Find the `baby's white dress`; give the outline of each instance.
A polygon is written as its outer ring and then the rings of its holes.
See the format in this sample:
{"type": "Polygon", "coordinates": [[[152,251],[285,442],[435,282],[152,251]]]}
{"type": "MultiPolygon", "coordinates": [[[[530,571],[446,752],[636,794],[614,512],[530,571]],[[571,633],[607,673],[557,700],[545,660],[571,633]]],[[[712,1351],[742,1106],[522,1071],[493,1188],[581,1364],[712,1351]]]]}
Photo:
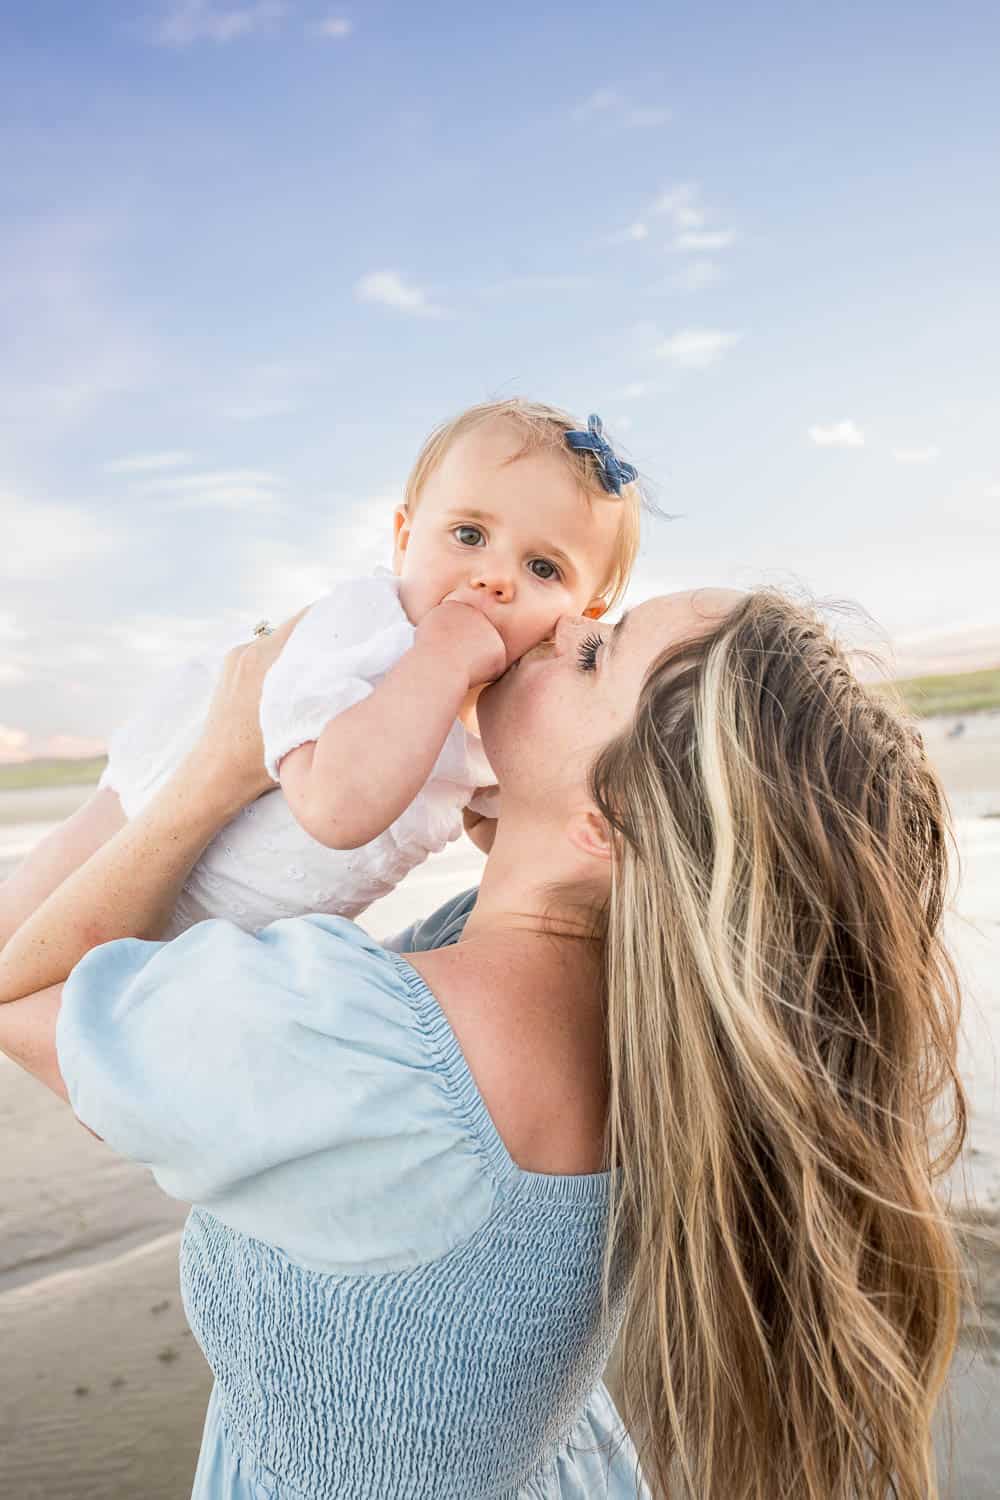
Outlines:
{"type": "MultiPolygon", "coordinates": [[[[185,882],[166,937],[173,937],[205,918],[224,918],[253,933],[278,918],[317,912],[352,918],[395,887],[410,870],[460,835],[465,805],[495,817],[494,777],[480,740],[456,720],[427,782],[407,809],[387,830],[363,847],[344,851],[329,849],[311,838],[296,822],[280,789],[267,793],[233,819],[209,845],[185,882]]],[[[369,695],[379,680],[412,644],[415,632],[400,603],[397,578],[381,568],[376,574],[342,582],[308,609],[264,679],[260,711],[267,770],[276,781],[280,758],[304,743],[316,740],[329,721],[369,695]]],[[[159,684],[139,712],[112,736],[101,785],[116,790],[128,818],[134,817],[170,776],[197,739],[223,665],[220,657],[192,659],[159,684]]]]}

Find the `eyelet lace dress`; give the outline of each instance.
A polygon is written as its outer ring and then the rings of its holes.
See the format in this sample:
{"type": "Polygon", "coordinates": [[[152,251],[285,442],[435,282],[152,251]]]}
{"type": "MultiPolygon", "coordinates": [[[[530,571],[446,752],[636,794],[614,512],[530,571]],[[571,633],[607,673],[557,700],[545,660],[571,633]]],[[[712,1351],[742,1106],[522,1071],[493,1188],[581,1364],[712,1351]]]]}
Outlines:
{"type": "MultiPolygon", "coordinates": [[[[436,997],[406,960],[340,917],[316,916],[278,921],[254,936],[222,921],[203,922],[169,944],[123,940],[95,949],[66,983],[57,1033],[60,1063],[77,1116],[121,1154],[149,1165],[165,1192],[194,1204],[181,1241],[181,1281],[187,1316],[215,1377],[193,1492],[198,1500],[649,1500],[629,1441],[601,1377],[621,1320],[621,1273],[609,1318],[601,1317],[600,1286],[609,1176],[552,1176],[522,1171],[503,1146],[436,997]]],[[[396,942],[411,949],[455,941],[472,900],[466,896],[396,942]]]]}

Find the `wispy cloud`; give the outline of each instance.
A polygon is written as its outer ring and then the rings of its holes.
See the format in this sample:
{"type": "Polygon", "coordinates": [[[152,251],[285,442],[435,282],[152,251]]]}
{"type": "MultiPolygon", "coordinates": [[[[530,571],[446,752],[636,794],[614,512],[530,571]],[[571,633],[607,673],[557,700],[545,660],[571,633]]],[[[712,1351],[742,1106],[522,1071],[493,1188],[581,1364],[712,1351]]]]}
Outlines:
{"type": "Polygon", "coordinates": [[[95,557],[111,551],[116,543],[112,530],[94,522],[92,511],[72,505],[35,503],[18,494],[0,491],[0,508],[8,534],[16,539],[16,546],[0,549],[0,578],[16,583],[47,582],[71,573],[95,557]]]}
{"type": "Polygon", "coordinates": [[[619,244],[633,242],[640,242],[647,239],[649,235],[648,225],[641,221],[637,221],[622,229],[614,232],[608,236],[608,244],[619,244]]]}
{"type": "Polygon", "coordinates": [[[585,290],[593,285],[593,278],[584,274],[561,273],[514,276],[489,284],[482,288],[481,295],[488,296],[516,295],[538,293],[558,293],[585,290]]]}
{"type": "Polygon", "coordinates": [[[672,248],[678,251],[689,252],[716,252],[729,248],[736,242],[737,236],[734,231],[724,230],[687,230],[676,235],[672,243],[672,248]]]}
{"type": "Polygon", "coordinates": [[[255,470],[220,470],[172,476],[150,481],[141,487],[141,493],[161,500],[174,509],[189,509],[208,508],[220,510],[274,510],[279,507],[284,482],[271,472],[255,470]]]}
{"type": "Polygon", "coordinates": [[[669,215],[673,228],[678,232],[700,228],[704,224],[706,215],[701,200],[701,190],[697,184],[681,183],[663,191],[654,201],[649,210],[653,215],[669,215]]]}
{"type": "Polygon", "coordinates": [[[941,451],[939,447],[933,446],[905,449],[893,449],[893,457],[898,462],[908,464],[922,464],[934,461],[940,456],[941,451]]]}
{"type": "Polygon", "coordinates": [[[808,434],[814,443],[822,447],[857,447],[864,446],[865,440],[863,432],[853,420],[846,419],[828,426],[815,425],[808,428],[808,434]]]}
{"type": "Polygon", "coordinates": [[[340,16],[331,16],[323,20],[311,24],[307,29],[309,34],[329,40],[342,40],[351,35],[354,29],[353,23],[350,19],[340,16]]]}
{"type": "Polygon", "coordinates": [[[622,102],[620,95],[616,90],[606,87],[602,87],[593,92],[573,109],[572,118],[577,121],[582,121],[597,115],[606,114],[610,111],[619,108],[622,102]]]}
{"type": "Polygon", "coordinates": [[[736,242],[737,236],[734,231],[707,227],[708,214],[703,201],[700,186],[694,183],[680,183],[662,192],[649,208],[652,216],[668,216],[674,235],[670,245],[674,250],[689,253],[711,253],[726,249],[736,242]]]}
{"type": "Polygon", "coordinates": [[[646,108],[634,108],[626,111],[621,123],[627,128],[655,128],[670,122],[671,116],[671,111],[664,107],[650,107],[646,108]]]}
{"type": "Polygon", "coordinates": [[[651,389],[647,382],[635,381],[627,384],[613,393],[615,399],[629,401],[643,398],[651,389]]]}
{"type": "Polygon", "coordinates": [[[571,118],[578,123],[601,117],[615,126],[630,129],[657,128],[669,123],[672,111],[662,106],[638,106],[621,90],[609,87],[601,87],[594,91],[571,110],[571,118]]]}
{"type": "Polygon", "coordinates": [[[403,478],[398,483],[363,497],[340,495],[330,498],[329,506],[334,518],[311,538],[308,545],[288,539],[275,538],[252,540],[246,551],[245,596],[260,601],[260,610],[279,620],[327,591],[335,577],[360,573],[391,560],[393,510],[403,495],[403,478]]]}
{"type": "Polygon", "coordinates": [[[134,455],[110,461],[103,465],[104,471],[111,474],[133,474],[157,472],[185,466],[193,461],[193,455],[183,451],[172,450],[158,453],[134,455]]]}
{"type": "Polygon", "coordinates": [[[721,278],[721,271],[714,262],[707,260],[698,260],[691,262],[670,279],[670,285],[675,288],[687,291],[697,291],[717,283],[721,278]]]}
{"type": "Polygon", "coordinates": [[[296,402],[289,397],[274,396],[235,402],[227,405],[223,409],[224,415],[235,421],[242,422],[253,422],[290,414],[298,408],[296,402]]]}
{"type": "Polygon", "coordinates": [[[412,315],[426,317],[444,317],[445,309],[431,300],[423,289],[407,283],[399,272],[392,270],[370,272],[360,278],[355,287],[355,296],[358,301],[380,303],[412,315]]]}
{"type": "Polygon", "coordinates": [[[655,351],[658,357],[668,360],[678,367],[694,369],[705,368],[715,363],[743,337],[741,333],[710,329],[687,329],[679,331],[660,342],[655,351]]]}
{"type": "Polygon", "coordinates": [[[256,0],[250,4],[221,4],[214,0],[175,0],[155,30],[154,41],[163,46],[184,47],[203,41],[225,44],[242,39],[259,32],[272,29],[283,20],[290,8],[285,0],[256,0]]]}

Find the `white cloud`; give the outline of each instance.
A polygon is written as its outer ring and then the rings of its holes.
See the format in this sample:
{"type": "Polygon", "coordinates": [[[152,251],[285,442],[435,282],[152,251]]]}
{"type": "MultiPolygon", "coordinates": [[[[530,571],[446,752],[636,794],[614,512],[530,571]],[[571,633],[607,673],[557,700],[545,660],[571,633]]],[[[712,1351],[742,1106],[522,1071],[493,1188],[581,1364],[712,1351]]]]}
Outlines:
{"type": "Polygon", "coordinates": [[[585,290],[593,285],[593,278],[585,275],[571,274],[537,274],[511,277],[484,287],[481,294],[487,296],[541,292],[559,292],[585,290]]]}
{"type": "Polygon", "coordinates": [[[281,506],[283,481],[268,471],[246,470],[224,470],[174,476],[151,481],[142,486],[142,492],[162,499],[173,509],[211,508],[222,510],[241,510],[248,509],[273,511],[281,506]]]}
{"type": "Polygon", "coordinates": [[[115,544],[115,534],[102,528],[85,509],[63,504],[34,503],[12,493],[0,493],[0,515],[5,534],[16,539],[16,545],[0,548],[0,578],[21,584],[38,581],[46,582],[71,572],[81,563],[112,550],[115,544]]]}
{"type": "Polygon", "coordinates": [[[647,394],[650,388],[647,383],[638,381],[629,383],[614,393],[615,399],[624,400],[633,400],[640,399],[647,394]]]}
{"type": "Polygon", "coordinates": [[[915,464],[928,463],[938,458],[941,452],[940,448],[933,446],[909,449],[893,449],[893,458],[900,463],[915,464]]]}
{"type": "Polygon", "coordinates": [[[699,229],[705,223],[705,212],[701,202],[701,192],[697,184],[686,183],[677,185],[661,193],[651,206],[651,213],[658,215],[669,215],[674,229],[678,231],[699,229]]]}
{"type": "Polygon", "coordinates": [[[0,243],[0,283],[4,288],[2,330],[5,358],[0,375],[0,430],[13,449],[24,451],[37,444],[46,452],[69,431],[84,422],[92,422],[102,404],[148,385],[154,374],[162,374],[162,363],[144,338],[139,338],[122,315],[121,302],[109,293],[108,263],[112,261],[121,227],[116,221],[55,212],[12,227],[0,243]]]}
{"type": "Polygon", "coordinates": [[[311,34],[327,39],[338,40],[344,39],[353,33],[353,23],[345,17],[332,16],[314,24],[309,29],[311,34]]]}
{"type": "Polygon", "coordinates": [[[105,472],[115,474],[146,473],[172,469],[185,466],[193,461],[193,455],[187,452],[173,450],[157,453],[139,454],[106,462],[103,466],[105,472]]]}
{"type": "Polygon", "coordinates": [[[573,110],[572,117],[576,120],[582,120],[597,114],[605,113],[619,106],[621,102],[620,96],[617,91],[609,88],[599,88],[573,110]]]}
{"type": "Polygon", "coordinates": [[[269,471],[253,470],[223,470],[173,476],[151,481],[142,488],[146,491],[188,492],[241,484],[272,487],[279,486],[284,482],[269,471]]]}
{"type": "Polygon", "coordinates": [[[670,109],[653,107],[651,108],[637,108],[629,110],[624,117],[623,124],[628,128],[653,128],[668,123],[671,117],[670,109]]]}
{"type": "Polygon", "coordinates": [[[991,484],[986,487],[983,492],[985,497],[991,499],[1000,499],[1000,484],[991,484]]]}
{"type": "Polygon", "coordinates": [[[649,232],[648,226],[641,221],[637,221],[623,229],[612,233],[608,238],[608,243],[617,244],[642,241],[648,238],[649,232]]]}
{"type": "Polygon", "coordinates": [[[657,106],[647,107],[634,105],[617,89],[605,87],[596,90],[572,110],[571,118],[578,123],[598,116],[608,119],[613,125],[631,129],[640,128],[654,128],[668,123],[671,117],[670,109],[657,106]]]}
{"type": "Polygon", "coordinates": [[[853,420],[846,419],[826,427],[817,425],[809,427],[808,434],[815,444],[825,447],[859,447],[864,445],[865,441],[864,435],[853,420]]]}
{"type": "Polygon", "coordinates": [[[687,264],[672,280],[674,286],[686,291],[696,291],[717,283],[721,277],[721,271],[713,261],[699,260],[687,264]]]}
{"type": "Polygon", "coordinates": [[[242,639],[249,639],[253,625],[262,611],[244,613],[229,609],[212,616],[143,614],[112,622],[105,632],[114,659],[120,662],[123,650],[150,668],[166,667],[202,654],[221,653],[242,639]]]}
{"type": "Polygon", "coordinates": [[[735,243],[737,237],[734,231],[716,230],[686,230],[676,235],[672,243],[675,250],[687,252],[717,252],[730,247],[735,243]]]}
{"type": "Polygon", "coordinates": [[[355,287],[355,298],[360,301],[380,303],[417,316],[438,317],[444,315],[444,308],[430,301],[425,290],[406,283],[400,273],[394,270],[384,270],[368,273],[360,278],[355,287]]]}
{"type": "Polygon", "coordinates": [[[252,4],[232,5],[220,4],[213,0],[175,0],[155,31],[155,40],[164,46],[184,47],[200,41],[210,41],[223,45],[271,28],[283,20],[289,8],[285,0],[256,0],[252,4]]]}
{"type": "Polygon", "coordinates": [[[380,564],[386,566],[391,562],[393,510],[402,497],[403,481],[397,485],[363,498],[331,497],[330,508],[337,516],[320,532],[310,537],[308,546],[274,538],[251,543],[247,553],[247,570],[244,587],[247,597],[260,601],[260,612],[281,620],[328,590],[335,579],[365,572],[380,564]]]}
{"type": "Polygon", "coordinates": [[[260,399],[234,403],[224,407],[224,415],[232,420],[240,422],[253,422],[279,416],[287,415],[297,410],[297,403],[288,397],[266,397],[260,399]]]}
{"type": "Polygon", "coordinates": [[[743,337],[740,333],[709,329],[687,329],[682,330],[660,342],[655,351],[658,357],[668,360],[682,368],[705,368],[714,363],[743,337]]]}

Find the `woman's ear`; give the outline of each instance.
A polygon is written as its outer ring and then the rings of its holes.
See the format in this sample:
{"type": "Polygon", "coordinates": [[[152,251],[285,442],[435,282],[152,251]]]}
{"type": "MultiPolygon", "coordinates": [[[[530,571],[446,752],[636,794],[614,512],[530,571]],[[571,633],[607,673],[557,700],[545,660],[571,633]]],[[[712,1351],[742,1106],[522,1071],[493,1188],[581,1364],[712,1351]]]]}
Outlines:
{"type": "Polygon", "coordinates": [[[592,602],[583,612],[584,618],[599,619],[606,613],[608,606],[607,601],[599,597],[592,602]]]}
{"type": "Polygon", "coordinates": [[[394,543],[393,570],[398,576],[402,568],[402,562],[409,538],[411,526],[411,519],[407,506],[404,501],[395,508],[393,520],[394,530],[394,543]]]}
{"type": "Polygon", "coordinates": [[[606,862],[612,859],[612,841],[611,832],[605,820],[596,809],[590,807],[573,812],[567,830],[567,837],[572,845],[586,855],[606,862]]]}

